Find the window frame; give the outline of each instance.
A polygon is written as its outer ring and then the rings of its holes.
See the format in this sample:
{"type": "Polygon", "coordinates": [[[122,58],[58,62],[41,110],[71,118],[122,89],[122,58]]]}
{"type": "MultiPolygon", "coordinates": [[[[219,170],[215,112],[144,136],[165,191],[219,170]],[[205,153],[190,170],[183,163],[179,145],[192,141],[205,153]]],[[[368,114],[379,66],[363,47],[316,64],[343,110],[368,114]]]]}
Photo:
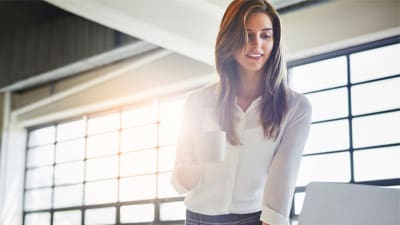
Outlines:
{"type": "MultiPolygon", "coordinates": [[[[346,56],[347,68],[347,84],[303,93],[304,94],[312,94],[330,90],[334,90],[346,87],[348,95],[347,103],[348,105],[348,116],[338,118],[321,120],[312,122],[312,124],[316,124],[341,120],[345,119],[348,120],[349,126],[349,148],[342,150],[304,154],[302,156],[326,155],[343,152],[350,152],[350,184],[360,184],[382,186],[396,186],[400,185],[400,178],[386,179],[379,180],[357,181],[355,180],[354,163],[354,152],[378,148],[385,148],[395,146],[400,146],[400,142],[396,143],[370,146],[357,148],[353,146],[353,119],[356,118],[383,114],[393,112],[400,112],[400,108],[396,108],[388,110],[382,110],[374,112],[352,115],[351,88],[354,86],[391,79],[400,78],[400,74],[392,74],[388,76],[352,83],[351,84],[350,55],[352,54],[400,43],[400,35],[395,36],[371,42],[337,50],[312,56],[290,61],[287,63],[288,71],[294,67],[316,62],[342,56],[346,56]]],[[[297,221],[298,217],[295,213],[295,197],[292,200],[292,206],[289,219],[297,221]]],[[[298,193],[304,193],[306,188],[305,186],[296,186],[294,196],[298,193]]],[[[290,82],[290,71],[288,74],[288,79],[290,82]]]]}
{"type": "MultiPolygon", "coordinates": [[[[77,210],[81,212],[81,224],[85,224],[85,211],[89,209],[97,209],[114,207],[116,213],[114,225],[148,225],[157,224],[174,225],[183,224],[183,220],[175,220],[161,221],[160,214],[161,216],[160,208],[163,203],[183,202],[184,196],[160,198],[157,196],[153,199],[125,201],[121,202],[118,200],[119,192],[119,180],[124,177],[119,175],[115,178],[111,178],[89,181],[90,182],[113,180],[117,180],[118,187],[117,194],[117,202],[85,205],[84,201],[85,197],[84,184],[88,182],[85,174],[83,182],[71,184],[74,185],[83,184],[82,197],[82,204],[77,206],[54,208],[54,191],[56,186],[59,187],[65,186],[65,184],[59,185],[55,185],[54,181],[55,177],[56,153],[55,155],[57,140],[57,125],[65,123],[80,120],[84,120],[85,126],[85,133],[83,137],[85,142],[85,155],[83,161],[86,168],[86,161],[89,159],[86,154],[87,148],[86,144],[88,137],[97,135],[99,134],[88,134],[88,122],[90,118],[114,113],[118,113],[120,122],[119,127],[117,130],[119,137],[118,147],[121,148],[121,134],[123,130],[128,130],[137,127],[149,125],[156,125],[157,129],[157,143],[155,147],[123,152],[120,148],[117,154],[119,162],[121,154],[125,153],[155,149],[156,153],[157,167],[155,172],[150,174],[156,176],[156,185],[155,189],[158,193],[158,174],[171,173],[167,171],[158,171],[158,166],[159,160],[158,158],[160,149],[175,146],[175,144],[160,145],[160,141],[159,137],[161,120],[160,115],[161,105],[166,102],[172,102],[184,99],[188,91],[181,91],[162,96],[156,97],[149,99],[144,99],[137,102],[124,104],[124,105],[108,110],[104,110],[97,112],[74,117],[67,119],[43,124],[26,128],[27,133],[26,138],[25,154],[33,147],[28,145],[29,141],[29,133],[35,130],[52,126],[55,126],[55,133],[54,142],[45,145],[54,145],[54,155],[53,164],[48,166],[53,167],[53,181],[51,186],[31,188],[26,188],[27,170],[38,167],[28,167],[28,158],[25,156],[24,169],[23,198],[22,208],[23,206],[22,224],[26,225],[25,218],[27,214],[34,213],[50,213],[50,225],[54,225],[54,213],[64,211],[77,210]],[[122,114],[125,111],[153,104],[157,104],[157,120],[155,121],[123,128],[121,124],[122,114]],[[122,223],[120,218],[122,206],[141,205],[142,204],[154,204],[154,220],[151,222],[129,223],[122,223]],[[51,207],[46,209],[28,210],[25,209],[26,194],[27,190],[37,190],[44,188],[51,188],[51,207]]],[[[136,177],[142,175],[131,175],[125,177],[136,177]]],[[[101,158],[108,156],[99,156],[101,158]]],[[[76,163],[81,161],[72,161],[76,163]]],[[[87,172],[84,169],[84,174],[87,172]]],[[[67,186],[72,185],[67,183],[67,186]]]]}
{"type": "MultiPolygon", "coordinates": [[[[291,61],[287,63],[288,69],[293,67],[345,55],[347,63],[347,84],[345,85],[307,92],[306,94],[316,93],[324,91],[342,88],[347,88],[348,94],[348,116],[339,118],[316,121],[312,123],[314,124],[346,119],[349,121],[349,149],[336,151],[325,152],[305,154],[302,156],[321,155],[343,152],[350,152],[350,169],[351,179],[349,183],[363,184],[385,186],[396,186],[400,185],[400,178],[394,179],[376,180],[356,182],[354,178],[354,159],[353,157],[354,151],[359,151],[382,147],[400,146],[400,143],[384,145],[353,148],[353,139],[352,122],[353,118],[380,114],[390,112],[399,112],[400,108],[369,113],[352,116],[351,111],[351,87],[357,85],[396,78],[400,77],[400,74],[395,74],[391,76],[354,83],[351,83],[350,64],[350,54],[398,43],[400,42],[400,35],[388,38],[338,50],[313,56],[291,61]]],[[[81,224],[84,224],[85,218],[85,210],[89,209],[109,207],[115,207],[116,211],[116,225],[129,224],[143,225],[158,224],[183,224],[183,220],[169,221],[160,221],[160,207],[162,203],[179,202],[183,201],[184,197],[163,198],[157,198],[148,200],[144,200],[110,203],[94,205],[84,205],[71,207],[60,208],[54,209],[54,208],[39,210],[26,210],[23,208],[23,214],[22,223],[25,224],[25,218],[27,214],[34,212],[50,212],[50,225],[53,225],[54,213],[56,212],[70,210],[79,210],[81,213],[81,224]],[[154,221],[143,223],[121,223],[120,216],[120,210],[122,206],[141,204],[146,204],[148,203],[154,204],[154,221]]],[[[68,119],[44,124],[37,126],[27,128],[27,132],[44,127],[51,126],[57,126],[58,124],[78,119],[82,119],[82,115],[68,119]]],[[[25,157],[25,163],[23,191],[23,207],[25,206],[26,183],[27,171],[27,157],[25,157]]],[[[158,98],[160,102],[166,99],[172,99],[176,96],[182,95],[186,92],[181,92],[158,98]]],[[[297,220],[297,216],[294,209],[295,204],[294,202],[295,196],[294,194],[292,207],[290,215],[290,220],[297,220]]],[[[295,193],[305,192],[305,187],[296,187],[295,193]]],[[[118,114],[122,112],[127,106],[126,105],[117,107],[118,114]]],[[[143,102],[152,102],[150,98],[130,105],[139,105],[143,102]]],[[[156,121],[158,134],[160,127],[160,117],[156,121]]],[[[157,156],[160,148],[163,148],[159,144],[159,140],[157,137],[157,156]]],[[[26,141],[26,147],[25,151],[27,154],[29,139],[27,134],[26,141]]],[[[55,183],[51,184],[52,193],[52,206],[55,183]]],[[[84,116],[87,130],[88,114],[84,116]]],[[[157,109],[159,114],[160,110],[159,103],[157,109]]],[[[55,160],[53,164],[53,170],[55,167],[55,160]]],[[[123,129],[120,125],[119,132],[123,129]]],[[[86,130],[85,139],[88,135],[86,130]]],[[[287,78],[290,80],[290,73],[287,78]]],[[[55,139],[54,145],[58,142],[55,139]]],[[[158,168],[155,174],[158,175],[158,168]]],[[[53,182],[54,180],[54,171],[53,173],[53,182]]],[[[84,160],[86,162],[86,155],[84,160]]]]}

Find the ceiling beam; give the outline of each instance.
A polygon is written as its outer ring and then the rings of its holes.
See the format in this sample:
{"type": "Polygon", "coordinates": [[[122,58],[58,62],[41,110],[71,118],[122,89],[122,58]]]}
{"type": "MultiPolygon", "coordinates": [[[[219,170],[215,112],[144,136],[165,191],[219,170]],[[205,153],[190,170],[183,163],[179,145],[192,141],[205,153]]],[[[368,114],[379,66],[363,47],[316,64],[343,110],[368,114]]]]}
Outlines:
{"type": "Polygon", "coordinates": [[[131,1],[121,0],[45,0],[56,6],[90,20],[135,37],[145,41],[181,54],[210,65],[214,65],[214,55],[213,51],[219,23],[223,10],[213,4],[203,0],[195,1],[171,0],[156,1],[140,0],[131,1]]]}
{"type": "Polygon", "coordinates": [[[97,68],[104,65],[130,57],[158,48],[158,46],[142,41],[137,41],[133,43],[95,56],[90,57],[68,65],[52,70],[39,74],[30,77],[30,78],[22,80],[10,85],[0,89],[0,92],[15,91],[21,90],[42,84],[62,79],[75,74],[97,68]]]}

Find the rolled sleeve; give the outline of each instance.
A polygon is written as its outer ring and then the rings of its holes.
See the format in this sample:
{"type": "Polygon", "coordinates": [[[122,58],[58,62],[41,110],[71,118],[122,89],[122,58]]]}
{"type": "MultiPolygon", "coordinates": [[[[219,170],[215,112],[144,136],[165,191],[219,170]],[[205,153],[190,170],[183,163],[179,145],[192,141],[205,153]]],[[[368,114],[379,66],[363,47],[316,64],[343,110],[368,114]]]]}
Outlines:
{"type": "Polygon", "coordinates": [[[260,217],[261,220],[271,225],[290,225],[288,219],[275,211],[268,207],[264,206],[260,217]]]}

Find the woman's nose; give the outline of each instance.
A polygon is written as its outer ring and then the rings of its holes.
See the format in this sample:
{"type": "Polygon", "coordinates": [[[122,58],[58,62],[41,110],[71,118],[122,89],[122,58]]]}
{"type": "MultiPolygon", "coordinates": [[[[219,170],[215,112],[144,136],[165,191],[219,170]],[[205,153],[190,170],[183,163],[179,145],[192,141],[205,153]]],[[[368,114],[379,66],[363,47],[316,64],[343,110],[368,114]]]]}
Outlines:
{"type": "Polygon", "coordinates": [[[259,48],[261,43],[260,39],[258,38],[252,38],[254,39],[250,40],[250,47],[253,48],[259,48]]]}

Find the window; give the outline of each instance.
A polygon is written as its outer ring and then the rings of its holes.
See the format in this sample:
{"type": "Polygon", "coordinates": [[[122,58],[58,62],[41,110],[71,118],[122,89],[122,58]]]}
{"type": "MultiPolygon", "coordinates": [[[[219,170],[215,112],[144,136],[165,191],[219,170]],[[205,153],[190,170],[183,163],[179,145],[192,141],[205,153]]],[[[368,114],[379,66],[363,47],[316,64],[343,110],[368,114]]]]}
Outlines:
{"type": "Polygon", "coordinates": [[[310,101],[313,108],[312,123],[309,138],[305,148],[298,179],[291,216],[295,225],[303,203],[305,195],[305,186],[311,181],[325,181],[358,183],[394,187],[400,184],[400,119],[400,65],[397,61],[400,57],[400,46],[398,37],[342,50],[289,63],[289,83],[293,89],[306,95],[310,101]]]}
{"type": "MultiPolygon", "coordinates": [[[[30,129],[28,137],[27,150],[24,208],[24,225],[33,225],[88,224],[92,225],[109,224],[154,223],[158,224],[175,222],[181,223],[185,216],[185,208],[181,197],[172,188],[170,181],[175,155],[175,144],[183,102],[182,97],[149,102],[143,105],[134,105],[98,115],[87,115],[80,119],[37,128],[30,129]]],[[[394,38],[338,51],[289,63],[289,82],[292,88],[305,94],[311,102],[313,109],[312,124],[309,139],[306,145],[297,183],[292,212],[292,224],[296,224],[296,219],[301,210],[305,195],[305,186],[311,181],[328,181],[373,184],[399,188],[400,184],[400,169],[398,161],[400,157],[400,103],[398,99],[400,87],[400,65],[396,60],[400,58],[398,39],[394,38]]]]}
{"type": "Polygon", "coordinates": [[[122,224],[171,221],[176,221],[184,219],[184,210],[183,199],[174,191],[170,181],[175,158],[175,141],[179,125],[178,123],[183,102],[182,97],[151,102],[144,105],[124,107],[116,111],[99,115],[89,115],[77,120],[65,122],[44,127],[31,129],[28,136],[25,186],[24,225],[34,225],[51,224],[55,225],[74,224],[88,224],[92,225],[109,224],[122,224]]]}

